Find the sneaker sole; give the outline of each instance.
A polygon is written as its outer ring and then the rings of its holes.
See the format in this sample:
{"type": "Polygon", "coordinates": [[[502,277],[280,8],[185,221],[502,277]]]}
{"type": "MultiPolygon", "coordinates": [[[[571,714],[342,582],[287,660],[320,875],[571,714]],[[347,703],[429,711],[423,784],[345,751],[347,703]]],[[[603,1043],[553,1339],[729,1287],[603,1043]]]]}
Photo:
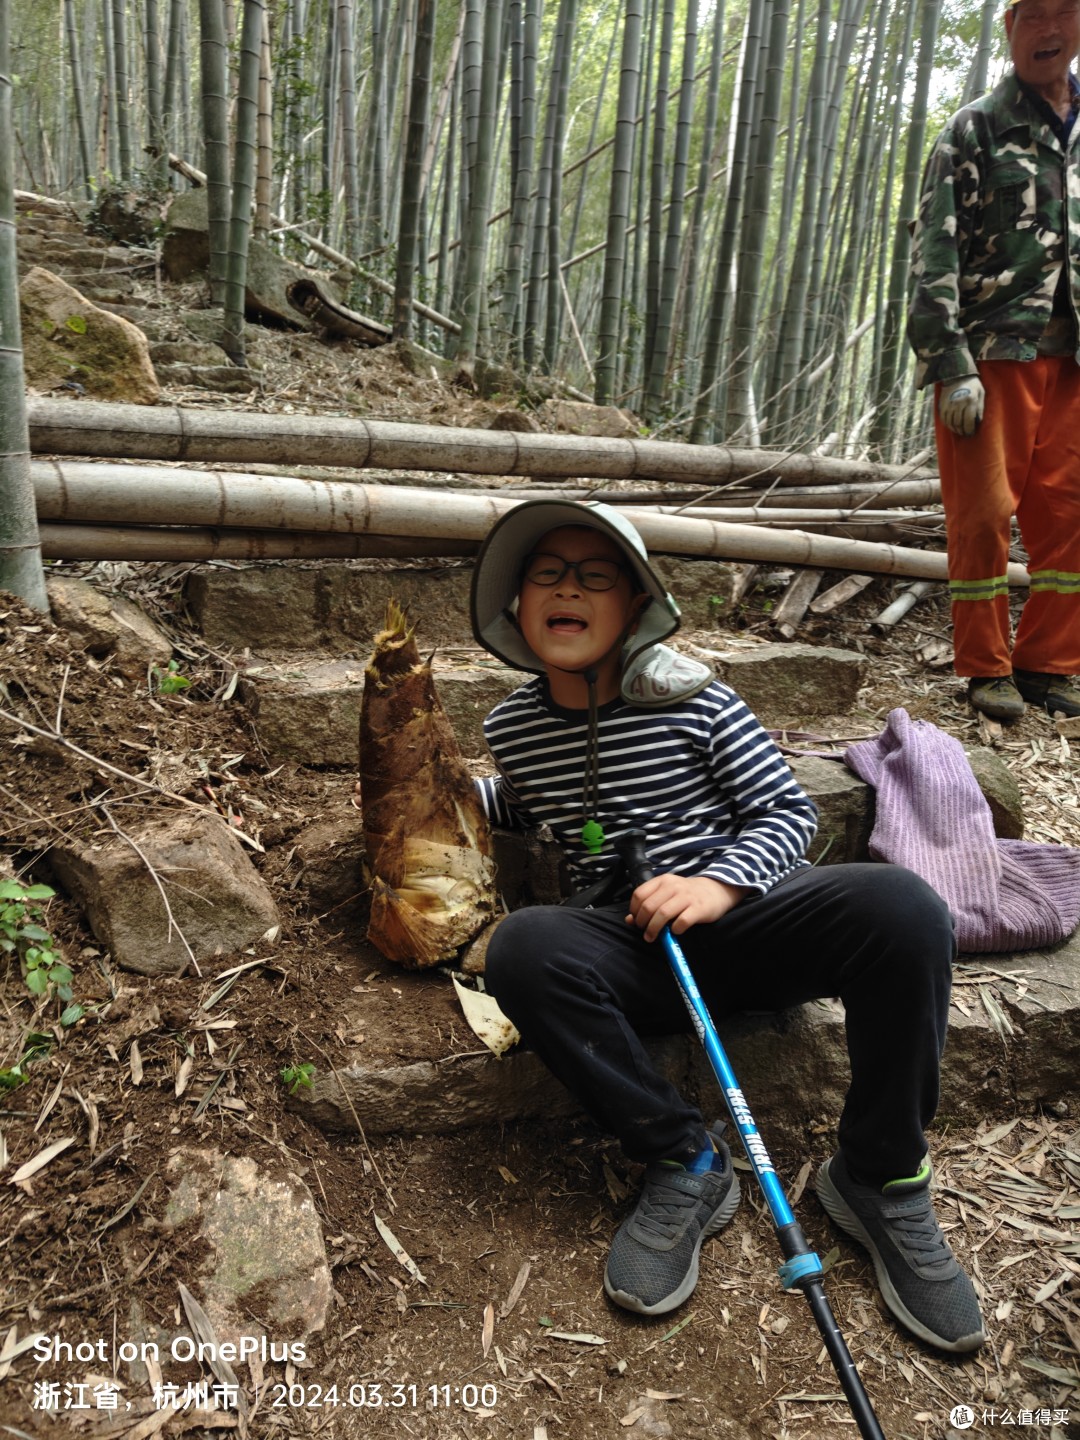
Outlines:
{"type": "Polygon", "coordinates": [[[837,1227],[856,1240],[866,1249],[873,1263],[878,1284],[889,1310],[905,1327],[919,1338],[939,1349],[952,1353],[968,1353],[977,1349],[985,1342],[985,1330],[981,1328],[972,1334],[950,1341],[934,1333],[907,1309],[895,1288],[887,1269],[866,1229],[832,1182],[827,1162],[819,1169],[816,1185],[817,1195],[826,1212],[837,1227]]]}
{"type": "Polygon", "coordinates": [[[665,1314],[683,1304],[693,1292],[698,1282],[699,1274],[699,1257],[702,1244],[731,1221],[742,1197],[737,1177],[733,1173],[731,1186],[725,1198],[702,1231],[695,1246],[687,1272],[679,1286],[667,1296],[652,1305],[647,1305],[634,1295],[611,1287],[606,1269],[604,1277],[604,1290],[608,1297],[621,1308],[647,1316],[665,1314]]]}

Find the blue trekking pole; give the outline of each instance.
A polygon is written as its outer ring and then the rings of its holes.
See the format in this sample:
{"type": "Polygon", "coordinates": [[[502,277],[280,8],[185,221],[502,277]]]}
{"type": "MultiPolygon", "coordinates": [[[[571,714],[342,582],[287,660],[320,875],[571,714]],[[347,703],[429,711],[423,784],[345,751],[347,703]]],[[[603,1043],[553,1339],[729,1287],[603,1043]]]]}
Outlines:
{"type": "MultiPolygon", "coordinates": [[[[695,1030],[704,1047],[752,1169],[766,1201],[784,1260],[778,1271],[785,1290],[802,1289],[863,1440],[886,1440],[823,1290],[821,1261],[809,1246],[798,1222],[793,1214],[681,946],[666,924],[659,937],[688,1009],[695,1030]]],[[[624,863],[634,889],[653,877],[646,855],[644,831],[634,830],[615,842],[615,848],[624,863]]]]}

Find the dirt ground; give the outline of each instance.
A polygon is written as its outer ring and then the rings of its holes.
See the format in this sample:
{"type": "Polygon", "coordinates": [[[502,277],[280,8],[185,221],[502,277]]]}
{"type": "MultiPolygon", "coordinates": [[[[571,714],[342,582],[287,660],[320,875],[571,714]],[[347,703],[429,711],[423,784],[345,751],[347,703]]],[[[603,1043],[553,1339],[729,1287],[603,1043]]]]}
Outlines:
{"type": "MultiPolygon", "coordinates": [[[[186,625],[177,597],[186,566],[63,566],[135,598],[173,630],[192,689],[166,696],[90,657],[49,623],[0,596],[0,710],[64,735],[83,755],[1,717],[2,860],[21,878],[47,880],[47,851],[60,832],[89,838],[107,829],[106,817],[177,804],[122,778],[106,764],[239,819],[285,918],[281,936],[167,982],[115,971],[70,899],[43,901],[44,924],[60,944],[84,1018],[63,1028],[56,1005],[37,1007],[15,967],[0,960],[0,1070],[19,1060],[28,1031],[43,1037],[23,1083],[0,1094],[0,1316],[0,1434],[21,1437],[251,1434],[545,1440],[648,1435],[825,1440],[857,1433],[803,1299],[780,1290],[772,1230],[748,1176],[735,1222],[704,1250],[700,1287],[680,1312],[655,1322],[614,1310],[601,1291],[605,1249],[636,1194],[639,1171],[585,1121],[555,1121],[374,1140],[324,1134],[299,1116],[279,1076],[285,1066],[424,1059],[476,1049],[441,974],[404,974],[365,943],[363,900],[317,915],[290,880],[289,850],[306,823],[354,814],[355,772],[269,766],[252,723],[230,692],[231,659],[208,651],[186,625]],[[237,1368],[250,1415],[156,1411],[147,1378],[114,1358],[136,1307],[152,1326],[183,1329],[178,1286],[197,1273],[201,1241],[161,1231],[169,1155],[194,1144],[288,1168],[310,1187],[326,1239],[335,1293],[329,1321],[294,1362],[237,1368]],[[100,1357],[67,1364],[10,1352],[34,1331],[102,1346],[100,1357]],[[213,1012],[230,1027],[215,1033],[196,1021],[226,971],[254,958],[213,1012]],[[114,1377],[121,1387],[119,1412],[78,1406],[85,1387],[114,1377]],[[26,1181],[9,1183],[15,1168],[66,1136],[75,1141],[26,1181]],[[396,1261],[374,1224],[386,1222],[424,1276],[422,1283],[396,1261]],[[59,1409],[40,1408],[41,1383],[59,1382],[59,1409]],[[132,1022],[154,1003],[161,1022],[141,1034],[132,1022]],[[361,1032],[345,1022],[360,998],[366,1022],[361,1032]]],[[[939,1214],[981,1294],[991,1341],[975,1358],[947,1360],[898,1330],[883,1310],[866,1257],[832,1230],[813,1194],[813,1171],[833,1150],[835,1116],[822,1113],[797,1147],[772,1149],[809,1237],[827,1263],[826,1290],[889,1440],[939,1440],[956,1405],[975,1409],[973,1432],[1080,1435],[1080,1120],[1062,1104],[1052,1113],[1013,1113],[1006,1101],[977,1128],[934,1133],[939,1214]]],[[[1076,750],[1035,713],[1007,731],[974,722],[948,666],[945,601],[930,596],[885,638],[866,626],[894,591],[880,579],[841,612],[803,624],[798,639],[867,648],[876,663],[856,714],[819,728],[829,735],[871,735],[897,704],[966,740],[994,744],[1025,794],[1029,839],[1080,844],[1076,750]]],[[[363,409],[400,419],[421,413],[458,424],[476,403],[407,377],[392,360],[338,356],[311,379],[327,405],[344,400],[353,370],[371,381],[363,409]]],[[[737,633],[699,632],[682,638],[700,651],[770,635],[770,591],[751,592],[737,633]]],[[[286,406],[314,342],[296,338],[293,361],[265,359],[275,395],[255,403],[286,406]]],[[[164,1360],[165,1381],[212,1380],[198,1364],[164,1360]]]]}

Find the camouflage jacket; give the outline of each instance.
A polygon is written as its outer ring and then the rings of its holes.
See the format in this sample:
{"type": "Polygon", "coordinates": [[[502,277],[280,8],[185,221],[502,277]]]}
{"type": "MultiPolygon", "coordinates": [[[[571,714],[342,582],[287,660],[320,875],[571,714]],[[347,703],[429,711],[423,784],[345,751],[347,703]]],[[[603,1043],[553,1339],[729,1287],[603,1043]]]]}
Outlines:
{"type": "Polygon", "coordinates": [[[1062,264],[1068,259],[1072,308],[1080,314],[1080,118],[1073,125],[1067,150],[1027,98],[1012,73],[989,94],[961,109],[948,123],[932,150],[925,173],[910,272],[908,337],[917,354],[917,386],[977,373],[977,360],[1031,360],[1050,316],[1062,264]]]}

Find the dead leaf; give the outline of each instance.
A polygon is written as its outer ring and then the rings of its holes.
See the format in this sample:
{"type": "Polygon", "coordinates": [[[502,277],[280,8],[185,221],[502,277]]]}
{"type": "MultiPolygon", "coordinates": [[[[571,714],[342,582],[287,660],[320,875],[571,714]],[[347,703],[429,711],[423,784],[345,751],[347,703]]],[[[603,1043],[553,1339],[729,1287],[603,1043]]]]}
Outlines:
{"type": "Polygon", "coordinates": [[[0,1345],[0,1380],[5,1379],[10,1370],[12,1362],[21,1354],[33,1347],[41,1336],[41,1332],[35,1332],[18,1341],[17,1334],[17,1325],[12,1325],[0,1345]]]}
{"type": "Polygon", "coordinates": [[[143,1065],[140,1051],[137,1040],[132,1040],[129,1053],[129,1065],[132,1084],[138,1086],[143,1078],[143,1065]]]}
{"type": "Polygon", "coordinates": [[[208,1315],[186,1286],[180,1283],[178,1288],[182,1304],[194,1338],[211,1346],[207,1362],[216,1378],[224,1385],[236,1387],[236,1402],[239,1415],[245,1419],[251,1406],[246,1393],[228,1362],[220,1356],[221,1345],[213,1325],[208,1315]]]}
{"type": "Polygon", "coordinates": [[[648,1413],[648,1406],[642,1405],[633,1409],[620,1418],[620,1425],[628,1427],[635,1424],[638,1419],[648,1413]]]}
{"type": "Polygon", "coordinates": [[[174,1084],[174,1093],[176,1097],[181,1097],[187,1087],[190,1080],[194,1064],[194,1057],[188,1054],[181,1064],[177,1072],[174,1084]]]}
{"type": "Polygon", "coordinates": [[[803,1194],[812,1168],[810,1161],[806,1161],[801,1168],[788,1196],[789,1203],[793,1206],[797,1205],[803,1194]]]}
{"type": "Polygon", "coordinates": [[[482,1333],[482,1352],[485,1360],[490,1352],[493,1339],[495,1316],[493,1303],[490,1302],[485,1306],[482,1333]]]}
{"type": "Polygon", "coordinates": [[[682,1399],[686,1392],[663,1392],[657,1391],[647,1388],[645,1392],[646,1396],[651,1399],[661,1401],[672,1401],[682,1399]]]}
{"type": "Polygon", "coordinates": [[[76,1137],[70,1136],[55,1142],[47,1147],[30,1160],[26,1162],[13,1174],[8,1183],[13,1184],[18,1184],[29,1178],[47,1165],[57,1156],[74,1143],[76,1137]]]}
{"type": "Polygon", "coordinates": [[[546,1332],[546,1338],[591,1345],[604,1345],[608,1342],[603,1338],[591,1333],[581,1332],[565,1332],[550,1330],[546,1332]]]}
{"type": "Polygon", "coordinates": [[[453,983],[466,1021],[474,1033],[493,1054],[499,1057],[520,1041],[520,1034],[499,1008],[493,996],[462,986],[455,977],[453,983]]]}
{"type": "Polygon", "coordinates": [[[501,1176],[507,1184],[515,1184],[519,1183],[518,1178],[506,1167],[500,1164],[497,1167],[501,1176]]]}
{"type": "Polygon", "coordinates": [[[508,1295],[500,1310],[500,1318],[505,1319],[512,1311],[520,1298],[531,1272],[531,1263],[526,1261],[521,1266],[508,1295]]]}
{"type": "Polygon", "coordinates": [[[401,1245],[391,1230],[376,1213],[374,1217],[375,1226],[381,1238],[401,1265],[417,1280],[424,1285],[428,1283],[416,1264],[401,1245]]]}

